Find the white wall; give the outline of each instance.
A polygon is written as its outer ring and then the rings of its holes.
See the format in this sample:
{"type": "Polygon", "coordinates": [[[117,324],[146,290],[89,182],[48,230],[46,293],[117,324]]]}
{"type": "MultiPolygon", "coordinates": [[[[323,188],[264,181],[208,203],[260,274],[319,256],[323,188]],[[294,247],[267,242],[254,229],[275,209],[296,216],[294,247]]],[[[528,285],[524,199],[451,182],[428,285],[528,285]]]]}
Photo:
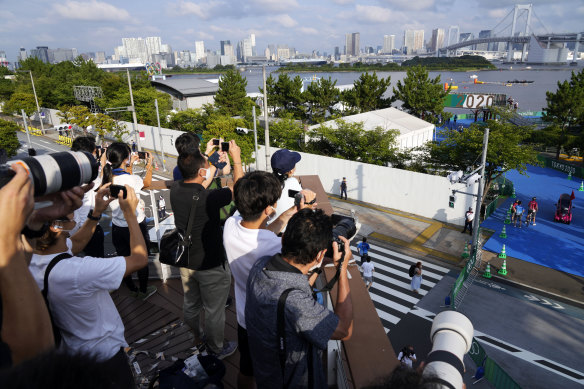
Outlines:
{"type": "MultiPolygon", "coordinates": [[[[299,153],[303,156],[301,160],[296,166],[296,175],[318,175],[326,192],[339,195],[341,182],[343,177],[347,178],[349,199],[354,199],[454,224],[464,225],[464,214],[469,206],[475,208],[475,197],[461,194],[456,194],[455,208],[449,208],[448,204],[452,189],[457,189],[467,192],[477,193],[478,185],[476,184],[469,188],[462,184],[451,185],[447,178],[432,175],[339,159],[304,153],[299,153]]],[[[265,152],[262,145],[259,149],[259,169],[265,169],[265,152]]],[[[270,148],[272,154],[277,148],[270,148]]]]}

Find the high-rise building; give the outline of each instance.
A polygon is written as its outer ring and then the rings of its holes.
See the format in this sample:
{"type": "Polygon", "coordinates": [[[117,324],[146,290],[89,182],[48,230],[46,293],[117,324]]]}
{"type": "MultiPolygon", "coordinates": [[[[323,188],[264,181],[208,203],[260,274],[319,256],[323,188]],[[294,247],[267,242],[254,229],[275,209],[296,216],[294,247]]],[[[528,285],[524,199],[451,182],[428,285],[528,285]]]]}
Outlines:
{"type": "Polygon", "coordinates": [[[54,64],[66,61],[73,61],[78,55],[77,49],[73,48],[74,49],[68,49],[58,48],[56,49],[49,49],[48,51],[49,59],[50,63],[54,64]]]}
{"type": "Polygon", "coordinates": [[[395,35],[384,35],[382,53],[389,54],[391,54],[395,48],[395,35]]]}
{"type": "Polygon", "coordinates": [[[435,52],[436,51],[444,46],[445,30],[441,28],[437,28],[432,31],[431,50],[435,52]]]}
{"type": "Polygon", "coordinates": [[[220,43],[221,55],[226,55],[225,46],[227,45],[231,45],[230,40],[221,40],[220,43]]]}
{"type": "MultiPolygon", "coordinates": [[[[478,37],[479,39],[486,38],[490,38],[492,33],[492,30],[482,30],[481,32],[480,30],[478,37]]],[[[489,48],[489,44],[487,43],[481,43],[476,45],[476,50],[485,51],[487,51],[489,48]]]]}
{"type": "Polygon", "coordinates": [[[237,49],[237,54],[238,60],[242,62],[246,62],[248,57],[252,57],[255,49],[255,35],[251,34],[248,38],[246,38],[239,42],[237,49]]]}
{"type": "MultiPolygon", "coordinates": [[[[472,33],[460,33],[459,38],[459,42],[464,42],[469,41],[474,39],[474,34],[472,33]]],[[[476,48],[474,44],[473,46],[469,46],[468,49],[472,49],[473,50],[476,48]]]]}
{"type": "Polygon", "coordinates": [[[289,45],[278,45],[277,50],[277,55],[276,53],[277,59],[278,61],[291,58],[291,49],[287,46],[289,45]]]}
{"type": "Polygon", "coordinates": [[[404,35],[404,46],[403,44],[404,53],[409,54],[413,54],[420,50],[424,49],[424,30],[405,30],[404,35]]]}
{"type": "Polygon", "coordinates": [[[204,41],[195,41],[195,60],[196,62],[200,61],[204,58],[206,57],[205,47],[204,45],[204,41]]]}
{"type": "Polygon", "coordinates": [[[360,33],[356,32],[357,33],[347,33],[345,37],[345,54],[348,56],[358,56],[360,53],[360,33]]]}
{"type": "Polygon", "coordinates": [[[18,58],[17,58],[19,62],[26,60],[28,57],[26,50],[24,47],[21,47],[18,53],[18,58]]]}
{"type": "Polygon", "coordinates": [[[256,48],[256,41],[255,34],[251,33],[249,37],[251,45],[252,52],[252,56],[256,56],[257,55],[256,48]]]}
{"type": "Polygon", "coordinates": [[[161,38],[159,37],[146,37],[145,40],[146,47],[148,59],[152,61],[151,56],[154,54],[158,54],[162,52],[162,47],[161,38]]]}
{"type": "Polygon", "coordinates": [[[458,43],[459,35],[460,34],[458,26],[449,26],[448,30],[447,45],[448,46],[458,43]]]}
{"type": "Polygon", "coordinates": [[[31,57],[35,57],[45,63],[49,63],[48,47],[46,46],[37,46],[37,48],[31,50],[31,57]]]}

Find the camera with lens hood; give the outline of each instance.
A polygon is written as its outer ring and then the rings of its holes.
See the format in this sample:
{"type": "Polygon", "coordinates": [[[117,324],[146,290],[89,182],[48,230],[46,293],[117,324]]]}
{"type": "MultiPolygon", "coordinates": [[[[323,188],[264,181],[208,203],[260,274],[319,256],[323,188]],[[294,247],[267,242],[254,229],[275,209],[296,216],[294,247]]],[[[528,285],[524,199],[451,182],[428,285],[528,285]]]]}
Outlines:
{"type": "Polygon", "coordinates": [[[422,375],[436,382],[436,379],[446,382],[441,387],[460,389],[463,387],[463,376],[465,369],[463,361],[464,356],[470,349],[472,345],[474,328],[472,324],[468,318],[459,312],[453,311],[443,311],[436,315],[432,325],[430,336],[433,346],[431,351],[425,361],[426,363],[422,375]]]}
{"type": "Polygon", "coordinates": [[[99,165],[95,158],[90,153],[83,151],[66,151],[12,160],[8,161],[6,165],[0,165],[0,188],[9,182],[15,174],[10,165],[19,164],[25,168],[32,180],[34,188],[34,196],[38,197],[67,190],[71,188],[92,182],[97,176],[99,165]]]}

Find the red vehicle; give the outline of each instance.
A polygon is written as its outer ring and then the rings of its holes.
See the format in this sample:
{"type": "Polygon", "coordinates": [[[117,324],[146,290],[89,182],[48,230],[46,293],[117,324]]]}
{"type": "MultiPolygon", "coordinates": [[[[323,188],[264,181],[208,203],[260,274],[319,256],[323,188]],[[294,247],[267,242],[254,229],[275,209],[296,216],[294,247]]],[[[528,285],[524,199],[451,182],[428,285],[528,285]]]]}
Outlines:
{"type": "Polygon", "coordinates": [[[569,224],[572,220],[572,200],[574,197],[573,193],[571,197],[571,195],[564,193],[560,197],[556,205],[557,205],[555,214],[554,221],[569,224]]]}

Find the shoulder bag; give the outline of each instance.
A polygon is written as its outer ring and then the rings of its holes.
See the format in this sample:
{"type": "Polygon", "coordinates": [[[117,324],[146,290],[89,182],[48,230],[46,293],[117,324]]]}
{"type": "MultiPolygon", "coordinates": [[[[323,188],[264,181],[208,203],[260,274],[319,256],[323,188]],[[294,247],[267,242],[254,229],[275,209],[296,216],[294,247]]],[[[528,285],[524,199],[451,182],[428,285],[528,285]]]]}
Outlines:
{"type": "Polygon", "coordinates": [[[188,267],[189,263],[189,252],[192,244],[191,233],[196,212],[196,206],[199,199],[199,193],[195,193],[192,198],[192,202],[189,214],[189,218],[186,230],[175,228],[174,229],[165,231],[160,241],[160,248],[159,261],[162,263],[178,267],[188,267]]]}

